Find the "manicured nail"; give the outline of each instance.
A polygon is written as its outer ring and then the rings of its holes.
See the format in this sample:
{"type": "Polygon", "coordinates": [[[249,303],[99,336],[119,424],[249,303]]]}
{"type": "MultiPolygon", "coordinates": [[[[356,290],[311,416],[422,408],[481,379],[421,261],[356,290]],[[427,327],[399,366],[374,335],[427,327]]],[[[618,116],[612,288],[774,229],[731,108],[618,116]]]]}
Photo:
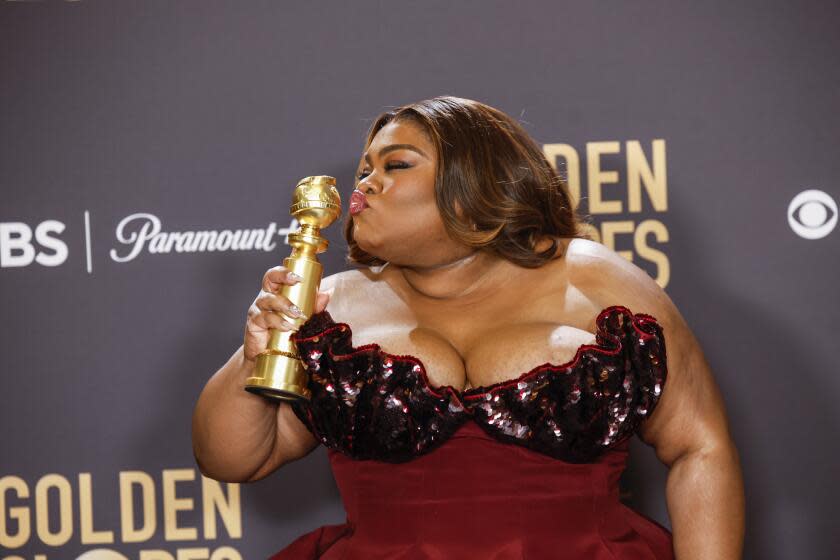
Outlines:
{"type": "Polygon", "coordinates": [[[299,282],[303,280],[303,278],[299,275],[293,272],[288,273],[288,278],[294,281],[299,282]]]}
{"type": "Polygon", "coordinates": [[[304,315],[303,314],[299,307],[292,303],[289,307],[290,312],[295,316],[297,317],[301,317],[304,315]]]}

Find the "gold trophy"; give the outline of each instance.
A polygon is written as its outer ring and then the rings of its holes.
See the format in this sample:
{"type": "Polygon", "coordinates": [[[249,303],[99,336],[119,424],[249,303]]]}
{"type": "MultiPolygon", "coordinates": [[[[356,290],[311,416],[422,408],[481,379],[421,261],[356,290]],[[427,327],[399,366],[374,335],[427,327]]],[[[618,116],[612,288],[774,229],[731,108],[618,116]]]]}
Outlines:
{"type": "MultiPolygon", "coordinates": [[[[341,215],[341,202],[334,178],[329,176],[310,176],[299,181],[294,192],[290,213],[300,224],[298,231],[287,236],[293,252],[282,262],[285,268],[301,276],[303,280],[293,285],[283,285],[278,293],[286,297],[299,307],[307,317],[312,314],[323,268],[316,255],[326,250],[329,241],[320,236],[320,230],[330,225],[341,215]]],[[[310,394],[307,388],[307,375],[291,336],[294,332],[271,329],[267,347],[257,358],[254,374],[246,380],[245,389],[268,398],[291,401],[309,398],[310,394]]],[[[305,320],[286,318],[299,327],[305,320]]]]}

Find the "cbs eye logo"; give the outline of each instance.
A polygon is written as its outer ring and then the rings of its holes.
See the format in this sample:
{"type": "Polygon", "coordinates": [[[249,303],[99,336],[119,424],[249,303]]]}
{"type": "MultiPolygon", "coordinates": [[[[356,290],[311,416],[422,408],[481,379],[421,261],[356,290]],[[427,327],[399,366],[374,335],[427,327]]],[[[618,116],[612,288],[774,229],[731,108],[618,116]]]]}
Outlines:
{"type": "Polygon", "coordinates": [[[831,196],[821,190],[806,190],[795,196],[789,204],[787,214],[789,225],[796,234],[806,239],[817,239],[827,236],[836,226],[838,219],[838,206],[831,196]]]}

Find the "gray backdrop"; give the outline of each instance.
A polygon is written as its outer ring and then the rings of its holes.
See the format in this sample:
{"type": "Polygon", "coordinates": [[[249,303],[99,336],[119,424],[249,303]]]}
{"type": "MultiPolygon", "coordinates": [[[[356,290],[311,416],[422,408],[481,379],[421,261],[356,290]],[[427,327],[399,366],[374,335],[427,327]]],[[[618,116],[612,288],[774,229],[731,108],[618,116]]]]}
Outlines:
{"type": "MultiPolygon", "coordinates": [[[[723,392],[744,467],[748,508],[746,559],[837,558],[840,553],[837,479],[840,369],[837,364],[838,246],[837,214],[840,130],[840,10],[836,2],[415,2],[199,2],[15,1],[0,1],[0,369],[0,558],[70,559],[91,550],[86,559],[265,558],[303,532],[344,518],[323,450],[257,483],[231,487],[202,483],[191,454],[190,416],[200,388],[240,343],[245,316],[264,271],[289,253],[284,241],[291,188],[303,175],[336,175],[346,205],[365,130],[383,108],[445,93],[479,99],[518,117],[537,140],[578,156],[581,203],[607,244],[631,258],[664,286],[699,338],[723,392]],[[160,233],[272,228],[253,249],[186,252],[158,237],[133,252],[137,240],[153,233],[158,222],[160,233]],[[641,208],[631,207],[634,177],[641,177],[641,208]]],[[[669,526],[663,494],[667,471],[637,439],[625,481],[631,505],[669,526]]],[[[340,227],[332,227],[326,274],[345,269],[340,227]]]]}

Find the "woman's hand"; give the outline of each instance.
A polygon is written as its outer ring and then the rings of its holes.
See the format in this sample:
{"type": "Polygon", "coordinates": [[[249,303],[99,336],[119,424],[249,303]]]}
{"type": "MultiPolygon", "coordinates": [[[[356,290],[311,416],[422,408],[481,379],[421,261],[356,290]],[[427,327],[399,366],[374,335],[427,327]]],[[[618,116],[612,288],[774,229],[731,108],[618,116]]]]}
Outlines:
{"type": "MultiPolygon", "coordinates": [[[[307,319],[298,308],[286,297],[276,293],[282,285],[294,285],[303,279],[282,266],[278,266],[268,270],[263,277],[261,290],[248,310],[244,336],[244,358],[249,361],[255,361],[257,356],[267,347],[271,328],[286,331],[297,331],[298,327],[294,323],[295,318],[307,319]]],[[[329,300],[329,294],[318,290],[313,312],[317,313],[324,310],[329,300]]]]}

